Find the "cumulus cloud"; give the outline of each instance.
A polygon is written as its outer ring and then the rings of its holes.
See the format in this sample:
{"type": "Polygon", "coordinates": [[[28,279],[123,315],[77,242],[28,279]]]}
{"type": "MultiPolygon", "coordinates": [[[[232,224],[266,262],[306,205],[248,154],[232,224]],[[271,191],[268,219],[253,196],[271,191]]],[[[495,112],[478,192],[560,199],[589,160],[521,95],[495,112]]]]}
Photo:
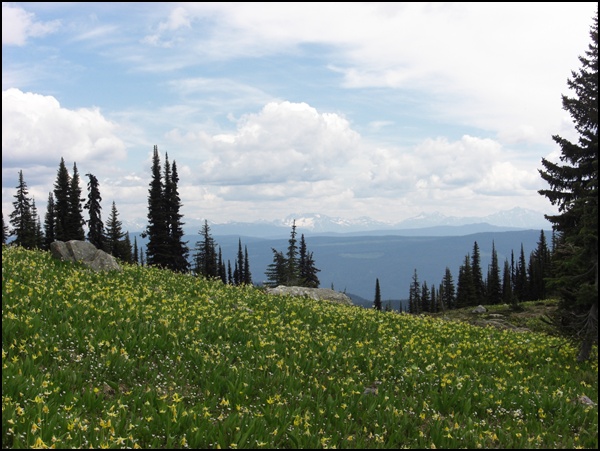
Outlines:
{"type": "Polygon", "coordinates": [[[22,8],[7,2],[2,2],[2,45],[6,45],[21,46],[25,45],[29,37],[40,37],[54,32],[59,28],[60,24],[58,20],[46,22],[42,22],[35,20],[35,15],[26,11],[22,8]]]}
{"type": "Polygon", "coordinates": [[[12,88],[2,92],[2,143],[3,169],[10,167],[20,168],[35,165],[45,165],[56,167],[62,156],[67,161],[75,161],[79,163],[90,161],[114,161],[125,157],[125,143],[117,136],[117,125],[106,119],[98,109],[83,108],[75,110],[63,108],[54,97],[27,92],[12,88]]]}

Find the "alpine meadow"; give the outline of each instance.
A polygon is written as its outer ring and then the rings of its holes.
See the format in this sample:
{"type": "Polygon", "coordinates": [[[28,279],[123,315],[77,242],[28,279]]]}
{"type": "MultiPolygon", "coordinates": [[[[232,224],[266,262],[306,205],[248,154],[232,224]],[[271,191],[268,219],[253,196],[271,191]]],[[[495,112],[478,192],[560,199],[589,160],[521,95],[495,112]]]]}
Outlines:
{"type": "MultiPolygon", "coordinates": [[[[558,210],[543,216],[552,227],[549,244],[545,232],[521,229],[502,235],[493,232],[442,238],[431,235],[369,235],[303,236],[293,219],[290,239],[247,236],[222,235],[223,248],[216,242],[207,219],[197,235],[185,234],[180,174],[193,175],[154,145],[147,201],[147,222],[132,235],[123,228],[115,200],[105,223],[102,218],[100,178],[88,171],[86,200],[76,162],[70,173],[62,156],[42,220],[21,169],[7,226],[2,214],[2,448],[221,449],[476,449],[598,449],[598,7],[590,28],[591,42],[568,79],[562,105],[574,127],[551,136],[557,148],[552,157],[542,158],[535,177],[548,186],[533,192],[558,210]],[[361,296],[326,297],[334,290],[333,276],[375,294],[373,302],[361,296]],[[408,282],[397,309],[381,293],[385,282],[404,276],[408,282]],[[79,243],[103,258],[106,265],[93,267],[74,249],[79,243]],[[282,288],[304,289],[305,295],[280,294],[282,288]],[[517,236],[529,239],[529,260],[517,236]],[[55,250],[70,249],[72,261],[55,250]],[[485,240],[485,259],[476,239],[485,240]],[[455,279],[449,266],[460,266],[455,279]]],[[[159,23],[158,32],[192,28],[183,7],[177,7],[170,23],[159,23]]],[[[268,173],[269,197],[283,196],[268,173]]],[[[485,188],[499,193],[513,181],[508,175],[506,185],[491,183],[485,188]]],[[[41,36],[59,27],[58,20],[35,32],[41,36]]],[[[19,8],[3,3],[3,14],[19,8]]],[[[232,140],[221,134],[220,142],[229,145],[232,140]]],[[[158,36],[143,43],[156,46],[158,36]]],[[[223,184],[221,194],[227,198],[229,188],[223,184]]],[[[208,133],[197,133],[209,143],[208,133]]]]}

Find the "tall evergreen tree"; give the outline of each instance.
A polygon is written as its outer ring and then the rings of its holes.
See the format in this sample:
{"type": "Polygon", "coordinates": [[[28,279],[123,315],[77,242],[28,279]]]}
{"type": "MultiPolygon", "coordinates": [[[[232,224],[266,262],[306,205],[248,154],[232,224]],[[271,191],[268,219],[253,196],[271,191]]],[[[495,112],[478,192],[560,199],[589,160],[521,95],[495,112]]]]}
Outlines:
{"type": "Polygon", "coordinates": [[[57,177],[54,186],[54,220],[55,224],[54,228],[55,236],[55,240],[60,241],[68,241],[71,239],[69,223],[70,219],[71,197],[70,193],[71,185],[71,178],[65,165],[64,158],[61,157],[57,173],[57,177]]]}
{"type": "Polygon", "coordinates": [[[227,278],[227,274],[225,265],[223,259],[221,246],[219,246],[218,255],[218,276],[224,285],[228,283],[227,278]]]}
{"type": "Polygon", "coordinates": [[[381,311],[382,309],[382,305],[381,294],[379,280],[377,277],[376,281],[375,290],[374,304],[373,305],[375,310],[381,311]]]}
{"type": "Polygon", "coordinates": [[[88,199],[84,207],[88,211],[89,216],[87,240],[99,249],[104,250],[105,238],[104,224],[101,217],[101,204],[102,200],[99,189],[99,183],[97,178],[92,173],[85,174],[89,180],[87,185],[88,189],[88,199]]]}
{"type": "Polygon", "coordinates": [[[292,229],[290,237],[288,241],[288,247],[286,257],[287,267],[286,274],[287,276],[286,285],[290,286],[299,284],[298,252],[298,249],[296,235],[297,234],[296,230],[295,219],[292,225],[292,229]]]}
{"type": "Polygon", "coordinates": [[[413,314],[417,314],[421,313],[421,289],[420,284],[418,278],[417,270],[415,268],[409,290],[409,313],[413,314]]]}
{"type": "Polygon", "coordinates": [[[273,262],[269,264],[265,273],[267,278],[266,285],[271,287],[275,287],[286,284],[288,279],[288,272],[287,274],[288,266],[287,260],[282,252],[272,248],[273,256],[273,262]]]}
{"type": "Polygon", "coordinates": [[[469,255],[467,254],[464,259],[464,263],[459,268],[456,293],[456,308],[463,308],[476,305],[483,300],[477,298],[475,285],[475,281],[469,255]]]}
{"type": "Polygon", "coordinates": [[[195,266],[195,270],[196,274],[212,279],[215,278],[219,278],[219,271],[218,258],[216,244],[211,234],[211,230],[207,220],[205,220],[204,224],[199,233],[201,235],[201,239],[196,243],[195,266]]]}
{"type": "Polygon", "coordinates": [[[31,210],[32,212],[32,216],[34,220],[35,236],[35,248],[42,249],[44,248],[44,243],[45,239],[41,223],[41,219],[38,212],[35,202],[35,198],[32,197],[32,206],[31,210]]]}
{"type": "Polygon", "coordinates": [[[431,294],[428,285],[426,281],[423,281],[421,288],[421,311],[424,312],[430,312],[431,310],[431,294]]]}
{"type": "Polygon", "coordinates": [[[184,234],[183,227],[184,223],[182,221],[183,216],[180,212],[182,205],[178,190],[179,179],[176,162],[174,160],[170,171],[170,176],[165,175],[165,202],[167,206],[168,216],[168,225],[170,240],[170,251],[172,255],[168,267],[174,271],[179,272],[188,272],[190,267],[188,259],[189,253],[189,249],[186,242],[183,241],[184,234]]]}
{"type": "Polygon", "coordinates": [[[169,248],[170,242],[167,213],[164,195],[164,186],[161,171],[160,157],[158,152],[158,148],[155,144],[153,151],[151,174],[151,179],[148,200],[148,224],[143,236],[148,238],[146,254],[146,263],[151,266],[156,266],[165,268],[169,267],[171,256],[169,248]]]}
{"type": "Polygon", "coordinates": [[[507,258],[504,263],[503,273],[502,280],[502,302],[508,305],[513,305],[515,300],[513,293],[511,268],[507,258]]]}
{"type": "Polygon", "coordinates": [[[454,282],[450,269],[446,267],[444,276],[442,282],[440,292],[440,299],[439,299],[442,304],[442,310],[447,309],[452,309],[456,308],[456,294],[454,282]]]}
{"type": "Polygon", "coordinates": [[[44,224],[44,249],[50,249],[50,244],[56,240],[56,231],[55,233],[56,217],[54,197],[52,192],[50,192],[48,198],[44,224]]]}
{"type": "Polygon", "coordinates": [[[85,232],[83,226],[85,222],[82,211],[82,203],[85,199],[82,198],[82,190],[80,184],[80,179],[76,164],[74,162],[73,169],[73,173],[71,180],[68,198],[69,200],[68,215],[69,213],[68,222],[68,240],[85,240],[85,232]]]}
{"type": "Polygon", "coordinates": [[[475,297],[477,298],[476,305],[483,303],[486,297],[486,290],[484,282],[482,273],[480,252],[479,247],[477,242],[475,241],[473,246],[471,267],[473,276],[473,281],[475,289],[475,297]]]}
{"type": "Polygon", "coordinates": [[[551,256],[543,230],[541,230],[539,239],[535,250],[530,255],[529,268],[528,266],[529,296],[530,300],[539,300],[546,299],[547,295],[546,284],[546,279],[551,276],[551,256]]]}
{"type": "Polygon", "coordinates": [[[113,200],[110,214],[109,215],[106,226],[105,250],[116,258],[127,262],[131,260],[131,247],[124,240],[126,234],[123,230],[122,226],[122,222],[118,219],[119,215],[115,202],[113,200]]]}
{"type": "Polygon", "coordinates": [[[519,259],[516,266],[515,270],[515,274],[514,293],[516,297],[518,302],[521,302],[529,300],[527,270],[523,244],[521,244],[519,259]]]}
{"type": "Polygon", "coordinates": [[[550,187],[538,192],[558,207],[558,214],[546,216],[560,236],[560,245],[556,252],[555,266],[556,274],[552,282],[560,295],[561,324],[567,324],[572,334],[582,338],[578,360],[585,360],[589,358],[593,343],[598,341],[598,15],[597,10],[590,31],[591,42],[584,56],[578,56],[581,67],[578,72],[572,71],[571,76],[567,81],[568,88],[574,92],[574,97],[562,96],[562,107],[570,114],[578,134],[578,142],[574,143],[558,135],[554,135],[553,139],[561,147],[560,164],[542,158],[543,170],[539,171],[542,178],[550,187]]]}
{"type": "Polygon", "coordinates": [[[242,248],[241,237],[238,241],[238,245],[237,258],[235,266],[234,277],[234,285],[240,285],[244,282],[245,278],[244,273],[244,256],[242,248]]]}
{"type": "Polygon", "coordinates": [[[247,285],[252,285],[252,278],[250,268],[248,252],[247,246],[245,246],[244,249],[244,267],[243,274],[244,276],[243,283],[247,285]]]}
{"type": "Polygon", "coordinates": [[[313,256],[313,253],[308,251],[304,235],[303,233],[301,236],[299,251],[299,273],[300,285],[303,286],[313,288],[318,288],[320,284],[317,274],[321,270],[316,268],[313,256]]]}
{"type": "Polygon", "coordinates": [[[486,286],[487,292],[487,300],[489,304],[500,304],[502,299],[502,287],[500,277],[500,270],[499,266],[497,253],[494,242],[492,242],[492,248],[491,263],[489,267],[487,278],[486,286]]]}
{"type": "Polygon", "coordinates": [[[137,238],[138,237],[134,236],[133,250],[132,259],[134,264],[138,265],[140,264],[139,251],[137,240],[137,238]]]}
{"type": "Polygon", "coordinates": [[[12,228],[10,235],[15,237],[13,243],[28,249],[32,249],[36,248],[36,225],[32,210],[32,199],[29,194],[28,188],[21,169],[19,173],[17,192],[14,196],[15,200],[13,204],[14,209],[9,218],[12,228]]]}

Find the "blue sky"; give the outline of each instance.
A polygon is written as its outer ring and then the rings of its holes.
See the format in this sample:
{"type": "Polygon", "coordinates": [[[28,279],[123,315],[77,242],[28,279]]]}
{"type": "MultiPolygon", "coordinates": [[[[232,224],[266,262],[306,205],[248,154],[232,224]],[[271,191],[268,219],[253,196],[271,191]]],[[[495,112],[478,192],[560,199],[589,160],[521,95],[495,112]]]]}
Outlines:
{"type": "Polygon", "coordinates": [[[363,216],[393,223],[423,213],[437,212],[450,216],[484,216],[517,207],[553,214],[553,206],[536,191],[546,187],[538,174],[542,158],[558,160],[558,148],[550,136],[556,134],[576,140],[570,117],[562,110],[561,95],[568,94],[567,79],[590,44],[589,31],[598,3],[174,3],[2,3],[2,209],[6,221],[12,211],[20,169],[42,215],[62,156],[70,170],[76,162],[84,190],[88,172],[99,178],[105,220],[113,200],[124,223],[145,223],[152,150],[157,145],[163,162],[166,153],[178,166],[183,218],[209,219],[214,222],[272,220],[305,211],[351,219],[363,216]]]}

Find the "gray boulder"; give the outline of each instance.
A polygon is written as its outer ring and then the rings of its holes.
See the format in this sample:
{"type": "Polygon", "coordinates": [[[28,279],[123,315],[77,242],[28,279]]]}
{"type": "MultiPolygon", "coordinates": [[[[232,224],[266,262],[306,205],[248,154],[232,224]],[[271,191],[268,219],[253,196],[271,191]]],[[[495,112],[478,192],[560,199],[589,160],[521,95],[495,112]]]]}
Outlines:
{"type": "Polygon", "coordinates": [[[487,312],[487,309],[482,305],[478,305],[477,307],[472,310],[472,314],[473,313],[479,314],[487,312]]]}
{"type": "Polygon", "coordinates": [[[54,241],[50,246],[51,253],[53,257],[64,261],[79,262],[95,271],[105,271],[116,270],[120,271],[122,268],[113,256],[103,251],[98,249],[90,242],[77,240],[66,241],[68,242],[58,241],[54,241]]]}
{"type": "Polygon", "coordinates": [[[282,285],[275,288],[267,288],[266,293],[278,295],[285,295],[301,297],[305,296],[315,300],[325,300],[347,305],[353,305],[352,301],[346,294],[329,289],[323,288],[311,288],[296,286],[284,286],[282,285]]]}

